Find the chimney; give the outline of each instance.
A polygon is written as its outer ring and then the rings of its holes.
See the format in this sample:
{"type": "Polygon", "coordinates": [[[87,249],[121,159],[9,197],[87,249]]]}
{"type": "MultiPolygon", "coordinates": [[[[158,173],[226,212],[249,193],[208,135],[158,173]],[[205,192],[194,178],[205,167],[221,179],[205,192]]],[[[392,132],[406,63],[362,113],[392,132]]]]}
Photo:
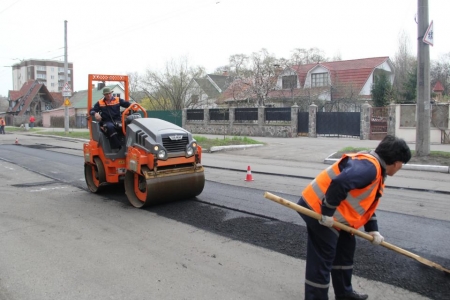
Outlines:
{"type": "Polygon", "coordinates": [[[97,85],[97,90],[101,90],[105,87],[105,83],[103,82],[99,82],[97,85]]]}

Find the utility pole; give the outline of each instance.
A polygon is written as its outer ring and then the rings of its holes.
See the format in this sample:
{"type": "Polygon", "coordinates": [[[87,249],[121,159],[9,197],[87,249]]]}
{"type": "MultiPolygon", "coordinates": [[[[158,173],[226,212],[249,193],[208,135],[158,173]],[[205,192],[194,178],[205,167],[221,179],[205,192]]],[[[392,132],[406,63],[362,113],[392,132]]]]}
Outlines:
{"type": "MultiPolygon", "coordinates": [[[[64,23],[64,68],[65,88],[68,83],[68,69],[67,40],[67,20],[65,20],[64,23]]],[[[65,106],[64,113],[65,117],[64,119],[65,133],[67,134],[69,131],[69,108],[67,103],[70,103],[67,98],[65,102],[64,108],[65,106]]],[[[65,91],[67,96],[70,97],[72,93],[65,91]]]]}
{"type": "Polygon", "coordinates": [[[428,0],[418,0],[418,18],[417,22],[418,26],[418,37],[417,42],[418,46],[417,51],[418,51],[417,58],[418,56],[417,67],[417,99],[416,120],[417,118],[416,127],[416,156],[427,156],[430,152],[430,70],[430,60],[429,45],[422,41],[429,25],[428,12],[428,0]]]}

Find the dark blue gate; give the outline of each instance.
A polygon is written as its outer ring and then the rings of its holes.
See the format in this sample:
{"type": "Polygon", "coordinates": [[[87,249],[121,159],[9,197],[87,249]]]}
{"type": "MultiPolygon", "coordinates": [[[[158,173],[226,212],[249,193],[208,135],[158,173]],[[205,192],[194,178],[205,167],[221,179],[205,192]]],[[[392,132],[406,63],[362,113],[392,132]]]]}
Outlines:
{"type": "Polygon", "coordinates": [[[328,136],[339,136],[360,137],[360,112],[317,112],[316,116],[317,120],[317,124],[316,131],[317,135],[328,136]]]}
{"type": "Polygon", "coordinates": [[[298,125],[297,123],[298,130],[297,130],[299,134],[304,135],[304,134],[308,134],[309,130],[309,112],[298,112],[298,125]]]}

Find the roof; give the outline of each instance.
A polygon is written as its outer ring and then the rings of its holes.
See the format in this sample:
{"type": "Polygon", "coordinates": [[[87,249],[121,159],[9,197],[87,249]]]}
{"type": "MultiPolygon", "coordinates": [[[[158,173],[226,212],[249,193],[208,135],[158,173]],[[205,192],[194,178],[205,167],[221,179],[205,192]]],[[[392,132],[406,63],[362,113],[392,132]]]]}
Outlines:
{"type": "Polygon", "coordinates": [[[318,66],[322,66],[329,70],[332,84],[334,85],[341,84],[352,84],[359,92],[363,87],[369,78],[369,77],[375,69],[377,67],[389,60],[388,56],[383,57],[365,58],[362,59],[348,60],[309,64],[292,67],[297,72],[302,88],[304,85],[308,72],[318,66]]]}
{"type": "Polygon", "coordinates": [[[215,98],[220,94],[219,92],[209,80],[205,78],[194,78],[194,80],[199,86],[206,95],[210,98],[215,98]]]}
{"type": "Polygon", "coordinates": [[[230,76],[224,75],[220,75],[208,74],[207,77],[208,77],[220,88],[222,92],[225,91],[225,90],[233,80],[234,78],[230,76]]]}
{"type": "Polygon", "coordinates": [[[215,99],[222,98],[223,94],[234,80],[234,77],[226,75],[207,74],[204,78],[193,78],[192,81],[196,83],[202,91],[206,94],[209,99],[215,99]]]}
{"type": "Polygon", "coordinates": [[[41,94],[51,102],[56,104],[55,106],[62,104],[62,97],[61,93],[50,93],[44,84],[40,84],[37,80],[29,80],[23,85],[19,91],[9,90],[9,101],[16,101],[15,107],[14,105],[9,112],[18,112],[18,115],[24,115],[28,108],[30,104],[38,93],[41,94]]]}
{"type": "Polygon", "coordinates": [[[435,85],[432,90],[434,91],[432,92],[443,92],[444,90],[444,88],[440,81],[437,81],[435,85]]]}

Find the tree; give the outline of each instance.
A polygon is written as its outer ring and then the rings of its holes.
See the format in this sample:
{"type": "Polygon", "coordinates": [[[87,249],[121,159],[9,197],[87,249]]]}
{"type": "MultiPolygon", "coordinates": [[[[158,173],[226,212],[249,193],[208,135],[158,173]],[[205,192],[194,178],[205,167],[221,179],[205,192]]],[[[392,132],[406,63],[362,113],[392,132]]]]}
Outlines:
{"type": "Polygon", "coordinates": [[[301,65],[306,64],[324,62],[329,60],[324,56],[324,52],[321,50],[317,48],[313,47],[314,48],[307,49],[301,48],[297,48],[292,51],[291,59],[290,60],[292,65],[301,65]]]}
{"type": "Polygon", "coordinates": [[[142,77],[140,87],[154,108],[155,107],[161,110],[180,110],[189,105],[189,99],[186,99],[187,92],[192,79],[196,77],[204,76],[205,72],[202,67],[190,67],[187,58],[183,57],[176,61],[173,60],[166,62],[164,69],[160,71],[147,70],[145,75],[142,77]]]}
{"type": "Polygon", "coordinates": [[[6,112],[8,110],[9,104],[7,98],[8,97],[4,97],[0,95],[0,112],[6,112]]]}
{"type": "Polygon", "coordinates": [[[409,84],[410,76],[416,72],[417,66],[417,62],[416,57],[411,54],[409,50],[410,48],[410,42],[409,37],[405,31],[399,32],[398,45],[398,49],[395,55],[393,62],[395,69],[395,78],[393,86],[394,91],[398,102],[404,102],[409,100],[405,99],[405,95],[410,95],[410,91],[406,91],[405,88],[409,88],[409,84]]]}
{"type": "Polygon", "coordinates": [[[137,102],[141,102],[142,98],[142,94],[139,90],[139,86],[141,82],[141,78],[139,74],[136,72],[132,73],[129,73],[127,74],[129,83],[129,96],[137,102]]]}
{"type": "Polygon", "coordinates": [[[404,102],[411,103],[416,103],[417,99],[417,68],[414,68],[413,70],[409,72],[406,81],[404,82],[402,91],[403,91],[401,95],[404,100],[404,102]]]}
{"type": "Polygon", "coordinates": [[[275,69],[277,65],[277,60],[274,55],[270,55],[266,49],[262,49],[262,50],[258,52],[254,52],[251,57],[252,63],[252,71],[253,83],[250,88],[256,96],[258,106],[264,106],[266,103],[267,97],[270,91],[274,90],[276,84],[275,69]]]}
{"type": "Polygon", "coordinates": [[[248,77],[249,73],[249,69],[247,65],[249,61],[249,57],[247,55],[241,54],[234,54],[236,55],[231,55],[229,58],[229,69],[232,75],[236,76],[237,77],[248,77]]]}
{"type": "Polygon", "coordinates": [[[247,100],[259,106],[263,106],[266,104],[269,92],[275,89],[276,83],[276,73],[281,61],[279,60],[264,48],[257,52],[253,52],[249,57],[243,54],[238,54],[230,56],[229,61],[229,65],[230,75],[234,76],[235,80],[228,88],[228,92],[234,100],[247,100]]]}
{"type": "Polygon", "coordinates": [[[372,99],[375,107],[383,107],[388,105],[392,99],[392,86],[387,75],[384,71],[382,71],[375,75],[375,81],[371,88],[372,99]]]}
{"type": "Polygon", "coordinates": [[[446,55],[441,55],[437,61],[432,61],[430,68],[430,72],[431,88],[435,85],[437,81],[440,81],[444,88],[443,95],[449,95],[450,91],[450,53],[444,54],[446,55]]]}

